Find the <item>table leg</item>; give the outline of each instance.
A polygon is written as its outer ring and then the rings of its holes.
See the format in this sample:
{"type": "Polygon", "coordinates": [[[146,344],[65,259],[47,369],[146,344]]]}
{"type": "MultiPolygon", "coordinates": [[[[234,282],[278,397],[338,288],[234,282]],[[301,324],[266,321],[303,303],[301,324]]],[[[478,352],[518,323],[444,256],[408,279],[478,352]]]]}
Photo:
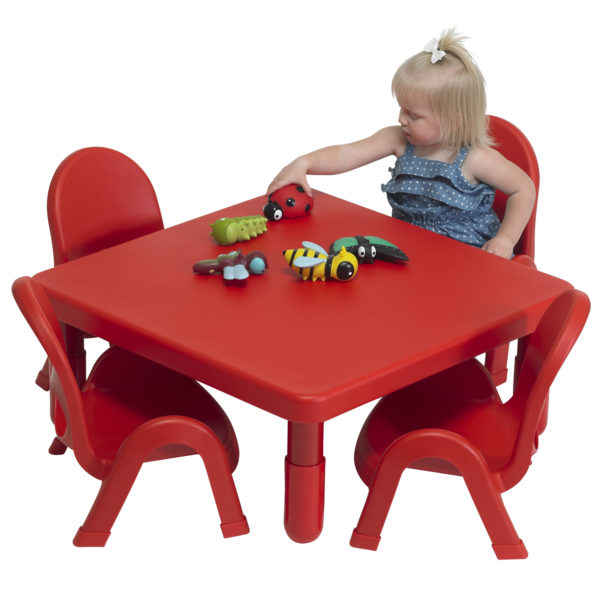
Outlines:
{"type": "Polygon", "coordinates": [[[288,453],[285,460],[285,494],[284,523],[287,534],[293,540],[299,543],[305,543],[313,541],[320,535],[323,525],[325,461],[323,454],[323,423],[302,423],[288,422],[288,453]]]}
{"type": "Polygon", "coordinates": [[[513,392],[516,390],[518,380],[520,373],[521,368],[526,351],[529,340],[529,336],[518,339],[517,352],[515,358],[514,369],[513,392]]]}
{"type": "Polygon", "coordinates": [[[86,355],[84,347],[84,333],[80,330],[69,325],[61,324],[68,358],[74,373],[77,383],[81,389],[86,380],[86,355]]]}

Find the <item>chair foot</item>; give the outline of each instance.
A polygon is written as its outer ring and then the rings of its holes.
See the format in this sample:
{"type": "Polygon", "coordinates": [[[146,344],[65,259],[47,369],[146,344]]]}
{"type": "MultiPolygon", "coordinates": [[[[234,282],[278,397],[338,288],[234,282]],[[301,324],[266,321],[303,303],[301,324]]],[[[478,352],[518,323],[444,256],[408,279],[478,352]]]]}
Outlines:
{"type": "Polygon", "coordinates": [[[35,382],[41,389],[45,391],[49,391],[49,370],[48,361],[46,360],[45,364],[39,372],[36,378],[35,382]]]}
{"type": "Polygon", "coordinates": [[[508,373],[507,365],[507,361],[509,350],[509,344],[505,344],[487,352],[485,358],[485,366],[490,374],[495,385],[498,386],[506,382],[508,373]]]}
{"type": "Polygon", "coordinates": [[[518,544],[506,546],[492,545],[497,558],[502,560],[507,559],[524,559],[528,557],[528,553],[521,539],[518,544]]]}
{"type": "Polygon", "coordinates": [[[110,532],[89,532],[80,527],[73,541],[73,544],[78,547],[104,547],[110,535],[110,532]]]}
{"type": "Polygon", "coordinates": [[[351,537],[350,544],[352,547],[376,551],[378,547],[381,537],[379,536],[373,536],[359,533],[355,528],[351,537]]]}
{"type": "Polygon", "coordinates": [[[501,385],[507,381],[508,375],[508,369],[505,369],[498,372],[491,374],[494,385],[497,387],[501,385]]]}
{"type": "Polygon", "coordinates": [[[48,452],[53,455],[61,455],[65,453],[67,446],[62,443],[59,439],[55,437],[50,446],[48,452]]]}
{"type": "Polygon", "coordinates": [[[250,530],[245,516],[241,521],[226,523],[221,523],[221,528],[224,539],[225,538],[233,537],[248,534],[250,530]]]}

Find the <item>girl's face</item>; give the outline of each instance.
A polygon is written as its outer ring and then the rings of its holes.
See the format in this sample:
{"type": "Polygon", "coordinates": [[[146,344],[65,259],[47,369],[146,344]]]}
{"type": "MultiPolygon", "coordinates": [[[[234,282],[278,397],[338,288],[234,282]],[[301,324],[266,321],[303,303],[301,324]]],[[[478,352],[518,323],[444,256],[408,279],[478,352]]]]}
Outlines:
{"type": "Polygon", "coordinates": [[[427,146],[440,143],[442,136],[442,130],[440,121],[437,117],[426,105],[420,104],[412,104],[409,106],[402,106],[398,120],[409,142],[414,145],[427,146]]]}

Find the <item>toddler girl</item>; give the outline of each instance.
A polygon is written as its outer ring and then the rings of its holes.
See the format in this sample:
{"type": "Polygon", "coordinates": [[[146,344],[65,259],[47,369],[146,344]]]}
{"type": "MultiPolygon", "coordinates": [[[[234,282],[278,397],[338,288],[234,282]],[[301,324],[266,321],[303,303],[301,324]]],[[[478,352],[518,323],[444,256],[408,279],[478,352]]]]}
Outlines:
{"type": "Polygon", "coordinates": [[[464,38],[449,30],[399,67],[392,81],[392,89],[400,107],[399,126],[386,127],[365,139],[348,144],[327,147],[297,158],[281,170],[269,186],[267,195],[290,183],[298,183],[310,196],[312,192],[306,178],[307,174],[336,174],[348,171],[391,155],[397,156],[390,181],[381,187],[388,197],[394,217],[475,246],[502,257],[510,258],[531,213],[535,199],[535,188],[529,177],[518,167],[492,148],[487,134],[486,101],[483,76],[462,43],[464,38]],[[495,187],[509,196],[502,224],[492,209],[495,187]]]}

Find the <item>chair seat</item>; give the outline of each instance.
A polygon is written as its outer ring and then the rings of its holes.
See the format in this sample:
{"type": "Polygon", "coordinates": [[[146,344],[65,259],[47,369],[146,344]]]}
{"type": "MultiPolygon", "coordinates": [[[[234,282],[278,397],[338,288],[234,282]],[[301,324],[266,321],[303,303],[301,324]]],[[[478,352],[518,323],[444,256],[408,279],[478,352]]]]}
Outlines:
{"type": "MultiPolygon", "coordinates": [[[[490,471],[496,472],[506,465],[512,455],[519,428],[519,418],[512,406],[503,404],[487,371],[477,360],[473,359],[386,396],[375,407],[363,426],[356,445],[355,462],[358,473],[365,484],[370,485],[379,460],[389,446],[399,437],[414,430],[434,428],[447,430],[461,435],[478,448],[487,461],[490,471]]],[[[452,464],[434,457],[414,461],[410,467],[451,474],[460,474],[452,464]]]]}
{"type": "MultiPolygon", "coordinates": [[[[117,347],[111,347],[100,356],[82,390],[83,404],[87,422],[95,423],[89,432],[91,443],[100,461],[112,461],[123,441],[135,428],[151,419],[171,415],[190,417],[201,421],[211,428],[224,446],[231,471],[235,470],[239,455],[236,437],[230,421],[219,405],[203,387],[195,381],[158,364],[117,347]]],[[[157,460],[196,453],[187,447],[172,445],[157,449],[147,460],[157,460]]]]}

